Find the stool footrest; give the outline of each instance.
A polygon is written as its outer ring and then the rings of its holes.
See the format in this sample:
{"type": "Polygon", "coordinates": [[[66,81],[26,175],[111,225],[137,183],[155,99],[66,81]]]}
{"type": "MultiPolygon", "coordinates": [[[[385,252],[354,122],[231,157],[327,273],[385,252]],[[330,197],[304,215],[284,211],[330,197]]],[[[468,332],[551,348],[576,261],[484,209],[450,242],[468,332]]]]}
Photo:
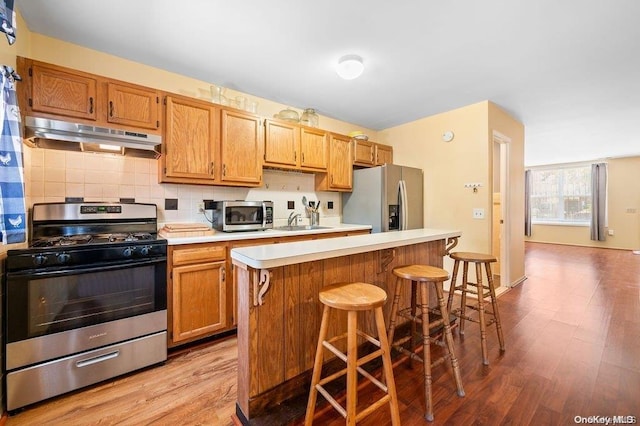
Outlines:
{"type": "MultiPolygon", "coordinates": [[[[487,285],[486,287],[483,283],[482,287],[484,291],[482,293],[483,298],[487,298],[491,296],[490,288],[487,285]]],[[[478,296],[478,292],[479,291],[466,288],[466,293],[478,296]]],[[[463,287],[461,286],[455,286],[453,291],[458,291],[462,294],[463,287]]],[[[472,283],[468,283],[468,285],[476,287],[476,289],[478,288],[477,284],[472,283]]]]}
{"type": "MultiPolygon", "coordinates": [[[[411,314],[411,307],[401,309],[397,312],[397,316],[413,321],[419,324],[422,324],[422,316],[421,312],[417,312],[415,316],[411,314]]],[[[433,314],[440,319],[429,320],[429,328],[435,328],[443,325],[444,322],[438,309],[429,308],[429,313],[433,314]]]]}
{"type": "MultiPolygon", "coordinates": [[[[451,314],[459,318],[476,323],[479,323],[479,319],[470,317],[470,316],[461,314],[461,310],[462,309],[458,308],[451,311],[451,314]]],[[[485,321],[485,325],[490,326],[496,322],[495,314],[491,311],[485,310],[485,315],[491,315],[491,317],[485,321]]],[[[464,305],[468,308],[479,312],[477,305],[464,305]]]]}

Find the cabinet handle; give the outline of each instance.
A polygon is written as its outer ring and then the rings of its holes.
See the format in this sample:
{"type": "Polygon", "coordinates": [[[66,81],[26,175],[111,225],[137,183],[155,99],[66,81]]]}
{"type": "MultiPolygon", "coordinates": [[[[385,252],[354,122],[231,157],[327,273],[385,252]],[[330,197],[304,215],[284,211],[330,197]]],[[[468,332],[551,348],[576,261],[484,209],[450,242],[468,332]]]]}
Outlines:
{"type": "Polygon", "coordinates": [[[89,100],[89,113],[91,113],[91,115],[94,111],[94,102],[93,97],[90,97],[89,100]]]}
{"type": "Polygon", "coordinates": [[[215,166],[214,162],[211,162],[210,165],[210,174],[214,176],[215,166]]]}
{"type": "Polygon", "coordinates": [[[226,279],[226,268],[223,266],[221,269],[221,280],[224,282],[226,279]]]}
{"type": "Polygon", "coordinates": [[[333,186],[334,182],[334,176],[332,173],[331,178],[331,183],[333,186]]]}
{"type": "Polygon", "coordinates": [[[297,151],[294,150],[294,161],[297,161],[297,151]]]}
{"type": "Polygon", "coordinates": [[[113,117],[113,101],[109,101],[109,113],[110,117],[113,117]]]}
{"type": "Polygon", "coordinates": [[[301,162],[303,163],[305,162],[304,157],[304,151],[301,155],[301,162]]]}
{"type": "Polygon", "coordinates": [[[223,168],[222,173],[223,176],[226,176],[226,164],[223,164],[223,168]]]}
{"type": "Polygon", "coordinates": [[[372,150],[371,152],[371,160],[372,164],[374,160],[374,154],[372,150]]]}

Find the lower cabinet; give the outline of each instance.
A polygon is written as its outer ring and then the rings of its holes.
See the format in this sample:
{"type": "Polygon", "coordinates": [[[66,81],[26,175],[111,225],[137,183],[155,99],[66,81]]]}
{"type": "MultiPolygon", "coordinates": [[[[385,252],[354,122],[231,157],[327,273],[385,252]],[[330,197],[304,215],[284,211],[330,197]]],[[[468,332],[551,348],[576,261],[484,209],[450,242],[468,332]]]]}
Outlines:
{"type": "Polygon", "coordinates": [[[237,325],[237,308],[236,304],[237,294],[233,277],[230,255],[231,249],[241,247],[346,236],[369,233],[369,230],[358,230],[268,238],[210,243],[200,243],[176,245],[170,245],[168,252],[168,286],[167,290],[168,300],[168,347],[173,347],[192,342],[234,329],[237,325]]]}
{"type": "Polygon", "coordinates": [[[195,244],[193,245],[173,246],[169,248],[171,261],[169,265],[168,304],[169,347],[192,341],[215,334],[228,328],[232,322],[232,313],[228,304],[228,295],[231,288],[232,280],[227,281],[227,244],[195,244]]]}

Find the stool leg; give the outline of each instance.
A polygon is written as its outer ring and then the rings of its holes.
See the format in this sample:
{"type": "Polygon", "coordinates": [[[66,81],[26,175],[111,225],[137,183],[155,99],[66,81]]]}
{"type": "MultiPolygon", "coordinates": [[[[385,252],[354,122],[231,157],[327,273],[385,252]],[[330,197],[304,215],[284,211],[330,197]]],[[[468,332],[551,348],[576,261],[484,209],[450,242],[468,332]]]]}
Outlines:
{"type": "Polygon", "coordinates": [[[383,350],[383,353],[382,357],[385,381],[390,399],[390,406],[392,425],[400,425],[399,409],[391,359],[390,354],[390,348],[384,325],[384,316],[382,308],[380,307],[375,309],[375,318],[379,341],[383,350]]]}
{"type": "Polygon", "coordinates": [[[469,266],[467,261],[463,261],[463,269],[462,288],[461,301],[460,322],[459,333],[464,334],[465,317],[466,313],[467,294],[468,276],[468,266],[469,266]]]}
{"type": "Polygon", "coordinates": [[[433,405],[431,387],[432,383],[431,366],[430,346],[429,327],[429,313],[428,309],[429,299],[428,285],[421,285],[420,287],[421,298],[422,328],[423,350],[423,365],[424,385],[425,401],[426,405],[425,418],[428,421],[433,421],[433,405]]]}
{"type": "Polygon", "coordinates": [[[454,263],[453,269],[448,296],[447,303],[447,311],[451,313],[456,284],[459,266],[459,260],[455,260],[454,263]]]}
{"type": "Polygon", "coordinates": [[[346,422],[348,426],[356,425],[357,389],[357,311],[348,311],[347,348],[347,394],[346,399],[347,410],[346,422]]]}
{"type": "MultiPolygon", "coordinates": [[[[417,325],[415,320],[417,311],[417,281],[411,281],[411,314],[412,320],[410,326],[411,339],[409,341],[410,346],[409,348],[412,352],[415,347],[416,341],[416,331],[417,325]]],[[[409,366],[413,365],[411,358],[408,359],[409,366]]]]}
{"type": "Polygon", "coordinates": [[[388,330],[388,341],[390,345],[393,345],[394,340],[394,335],[397,319],[397,315],[400,297],[402,291],[401,278],[397,276],[396,280],[396,284],[392,306],[390,316],[390,320],[388,330]]]}
{"type": "Polygon", "coordinates": [[[317,395],[316,385],[319,383],[323,364],[323,341],[325,340],[329,323],[329,307],[325,305],[323,311],[319,336],[318,341],[313,370],[309,396],[305,418],[305,426],[310,426],[312,425],[317,395]]]}
{"type": "Polygon", "coordinates": [[[490,263],[486,263],[485,266],[491,298],[492,305],[498,338],[501,352],[505,352],[505,347],[503,335],[498,308],[497,298],[495,292],[494,282],[492,274],[491,267],[490,263]]]}
{"type": "Polygon", "coordinates": [[[445,348],[449,356],[454,376],[455,384],[456,382],[458,396],[463,397],[465,393],[462,385],[462,381],[458,362],[454,350],[453,340],[449,318],[449,314],[445,304],[443,291],[442,282],[434,283],[439,307],[443,321],[445,348]]]}
{"type": "Polygon", "coordinates": [[[475,263],[476,269],[477,284],[478,302],[478,307],[479,321],[481,340],[481,345],[483,361],[483,365],[489,365],[488,356],[487,344],[486,339],[486,324],[485,317],[484,298],[484,294],[482,280],[482,276],[481,263],[477,262],[475,263]]]}

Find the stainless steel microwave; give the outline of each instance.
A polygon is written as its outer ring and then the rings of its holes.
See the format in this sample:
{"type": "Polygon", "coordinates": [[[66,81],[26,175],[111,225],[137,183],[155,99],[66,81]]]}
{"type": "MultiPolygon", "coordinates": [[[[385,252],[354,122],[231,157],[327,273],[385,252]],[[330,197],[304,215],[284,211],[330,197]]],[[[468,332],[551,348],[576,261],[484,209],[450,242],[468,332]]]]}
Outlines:
{"type": "Polygon", "coordinates": [[[212,204],[212,227],[218,230],[226,232],[263,230],[273,228],[273,202],[269,201],[214,201],[212,204]]]}

